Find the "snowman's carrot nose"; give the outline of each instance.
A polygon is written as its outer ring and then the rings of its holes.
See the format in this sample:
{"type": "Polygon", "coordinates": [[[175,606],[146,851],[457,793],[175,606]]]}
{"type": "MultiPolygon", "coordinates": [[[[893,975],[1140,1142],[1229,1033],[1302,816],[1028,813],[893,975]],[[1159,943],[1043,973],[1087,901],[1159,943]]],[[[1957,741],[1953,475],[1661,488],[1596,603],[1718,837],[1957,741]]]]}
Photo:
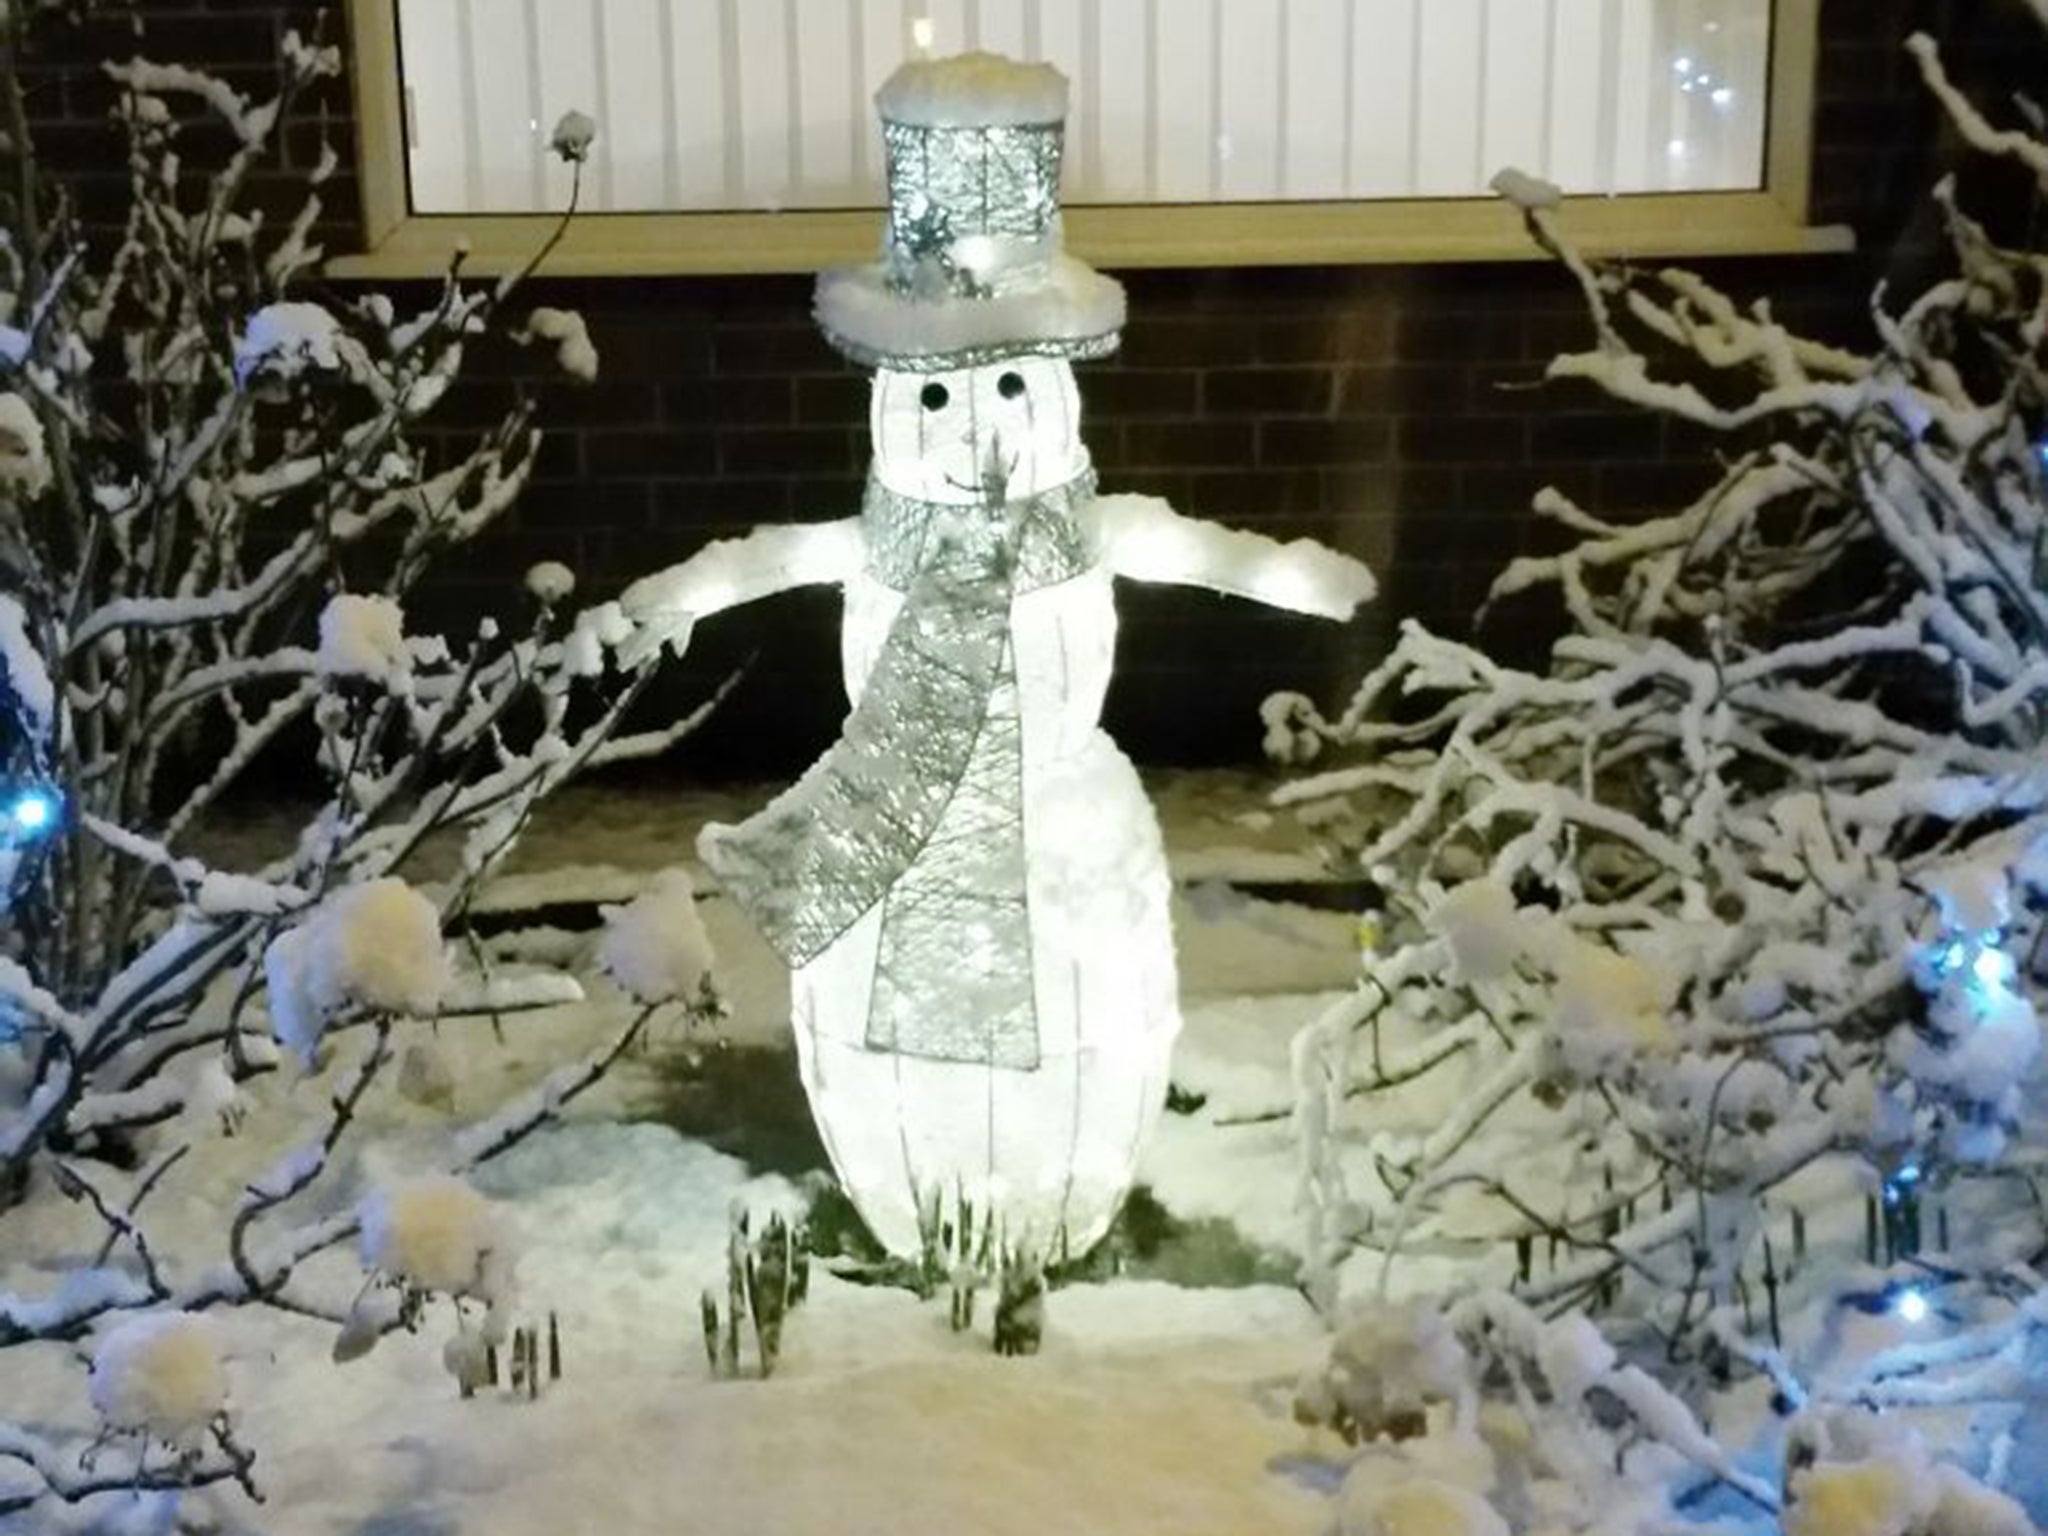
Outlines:
{"type": "Polygon", "coordinates": [[[991,505],[1002,506],[1009,500],[1009,487],[1018,465],[1018,456],[1012,453],[1006,456],[1002,432],[998,429],[990,433],[983,455],[981,479],[984,496],[991,505]]]}

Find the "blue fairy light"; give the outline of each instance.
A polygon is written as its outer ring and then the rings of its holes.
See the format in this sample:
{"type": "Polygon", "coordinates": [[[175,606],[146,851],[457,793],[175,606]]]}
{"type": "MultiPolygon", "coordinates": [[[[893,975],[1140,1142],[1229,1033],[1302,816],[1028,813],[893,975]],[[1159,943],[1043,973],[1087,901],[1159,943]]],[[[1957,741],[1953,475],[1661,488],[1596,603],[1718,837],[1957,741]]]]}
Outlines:
{"type": "Polygon", "coordinates": [[[44,789],[26,789],[17,794],[7,807],[7,819],[12,830],[19,836],[33,837],[51,828],[57,819],[59,805],[56,797],[44,789]]]}
{"type": "Polygon", "coordinates": [[[1909,1324],[1916,1324],[1925,1320],[1929,1314],[1930,1304],[1924,1292],[1917,1287],[1908,1286],[1898,1289],[1893,1299],[1893,1310],[1900,1319],[1909,1324]]]}

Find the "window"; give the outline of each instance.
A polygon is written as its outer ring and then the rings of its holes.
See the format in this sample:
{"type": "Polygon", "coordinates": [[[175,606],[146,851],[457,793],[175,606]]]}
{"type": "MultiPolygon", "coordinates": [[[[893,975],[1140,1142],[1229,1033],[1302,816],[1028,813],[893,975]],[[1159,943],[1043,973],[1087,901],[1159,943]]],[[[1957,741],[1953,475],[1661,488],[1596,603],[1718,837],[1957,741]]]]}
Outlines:
{"type": "Polygon", "coordinates": [[[980,48],[1056,62],[1073,82],[1065,181],[1070,244],[1102,265],[1510,256],[1526,250],[1514,216],[1485,193],[1492,172],[1509,163],[1550,177],[1581,201],[1572,225],[1590,247],[1678,254],[1839,246],[1843,233],[1803,226],[1816,0],[351,0],[371,253],[344,266],[398,272],[436,267],[464,236],[485,266],[515,257],[566,198],[569,173],[546,152],[552,123],[571,106],[592,112],[601,132],[584,184],[588,211],[551,271],[796,270],[872,251],[882,171],[872,92],[910,51],[980,48]]]}

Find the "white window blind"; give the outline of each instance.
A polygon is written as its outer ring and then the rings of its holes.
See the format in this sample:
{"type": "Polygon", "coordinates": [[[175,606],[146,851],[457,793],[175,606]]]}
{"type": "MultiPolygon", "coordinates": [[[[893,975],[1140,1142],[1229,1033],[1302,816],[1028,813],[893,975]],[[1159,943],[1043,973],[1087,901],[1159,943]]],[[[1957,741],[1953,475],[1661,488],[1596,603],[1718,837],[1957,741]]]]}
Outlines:
{"type": "Polygon", "coordinates": [[[570,107],[591,112],[601,129],[586,179],[586,207],[601,211],[833,209],[876,205],[883,170],[871,95],[904,56],[979,48],[1057,64],[1073,83],[1064,194],[1069,205],[1236,203],[1481,196],[1495,170],[1512,163],[1581,194],[1746,190],[1762,185],[1771,36],[1770,0],[396,0],[414,212],[520,213],[560,208],[568,175],[546,150],[552,124],[570,107]]]}

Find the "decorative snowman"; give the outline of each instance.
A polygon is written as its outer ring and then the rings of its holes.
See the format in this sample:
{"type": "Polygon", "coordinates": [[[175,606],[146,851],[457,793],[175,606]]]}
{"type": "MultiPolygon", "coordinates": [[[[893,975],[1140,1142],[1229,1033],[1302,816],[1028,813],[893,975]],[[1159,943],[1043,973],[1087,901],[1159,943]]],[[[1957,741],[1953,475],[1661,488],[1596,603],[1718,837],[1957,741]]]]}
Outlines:
{"type": "Polygon", "coordinates": [[[1346,618],[1374,589],[1364,566],[1305,540],[1286,544],[1185,519],[1152,497],[1097,497],[1071,361],[1113,351],[1125,313],[1122,287],[1063,253],[1058,193],[1067,84],[1057,69],[976,54],[904,64],[879,91],[891,204],[881,262],[820,278],[815,313],[835,348],[873,370],[871,478],[858,519],[756,530],[634,585],[623,605],[653,640],[682,645],[696,618],[794,586],[827,582],[844,588],[843,669],[852,708],[840,739],[800,781],[743,824],[707,827],[698,845],[706,866],[792,968],[793,1023],[802,1075],[833,1166],[878,1238],[898,1254],[918,1252],[921,1219],[961,1197],[994,1214],[1011,1240],[1082,1251],[1105,1231],[1164,1099],[1179,1018],[1166,867],[1158,825],[1130,763],[1098,727],[1115,641],[1112,577],[1194,583],[1332,620],[1346,618]]]}

